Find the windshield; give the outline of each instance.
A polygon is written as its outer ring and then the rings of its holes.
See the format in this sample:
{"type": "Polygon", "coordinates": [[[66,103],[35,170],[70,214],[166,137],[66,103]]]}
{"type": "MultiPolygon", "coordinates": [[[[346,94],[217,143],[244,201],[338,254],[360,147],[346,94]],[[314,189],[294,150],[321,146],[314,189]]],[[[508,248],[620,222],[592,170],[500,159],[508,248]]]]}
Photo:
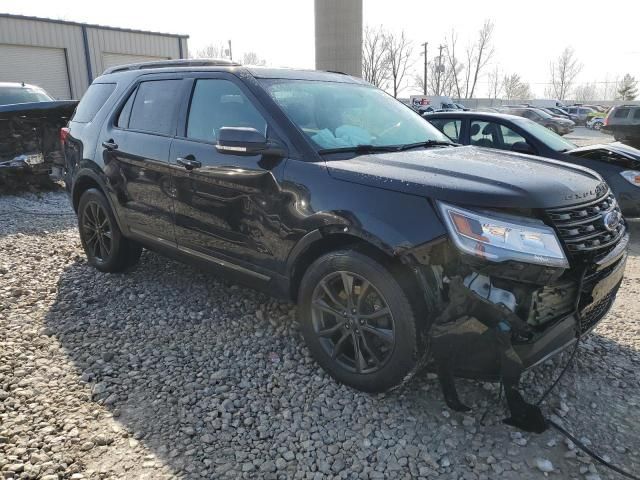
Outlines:
{"type": "Polygon", "coordinates": [[[310,139],[317,150],[354,147],[365,145],[380,147],[400,146],[422,142],[449,142],[451,141],[411,109],[379,89],[365,85],[322,81],[271,79],[262,81],[265,88],[295,125],[310,139]]]}
{"type": "Polygon", "coordinates": [[[550,148],[561,153],[578,147],[576,145],[566,140],[562,137],[543,126],[530,120],[523,118],[519,118],[518,123],[525,129],[550,148]]]}
{"type": "Polygon", "coordinates": [[[36,102],[49,101],[54,100],[46,94],[43,90],[35,88],[25,87],[0,87],[0,105],[5,105],[36,102]]]}

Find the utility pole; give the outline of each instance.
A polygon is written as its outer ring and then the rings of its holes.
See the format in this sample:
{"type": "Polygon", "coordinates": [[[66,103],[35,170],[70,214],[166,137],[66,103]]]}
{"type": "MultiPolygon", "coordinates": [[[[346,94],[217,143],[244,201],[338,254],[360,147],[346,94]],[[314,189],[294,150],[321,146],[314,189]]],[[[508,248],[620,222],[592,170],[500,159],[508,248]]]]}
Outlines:
{"type": "Polygon", "coordinates": [[[424,47],[424,51],[420,54],[425,56],[424,57],[424,74],[423,79],[424,83],[423,88],[423,93],[426,97],[427,93],[427,79],[428,65],[428,61],[427,52],[428,42],[426,42],[420,45],[424,47]]]}
{"type": "Polygon", "coordinates": [[[229,59],[232,60],[233,60],[232,53],[232,45],[231,40],[228,40],[228,42],[229,50],[228,48],[229,54],[229,59]]]}
{"type": "Polygon", "coordinates": [[[446,48],[446,45],[439,45],[439,53],[437,71],[437,78],[436,95],[440,95],[441,94],[440,89],[440,81],[443,68],[442,61],[442,50],[446,48]]]}

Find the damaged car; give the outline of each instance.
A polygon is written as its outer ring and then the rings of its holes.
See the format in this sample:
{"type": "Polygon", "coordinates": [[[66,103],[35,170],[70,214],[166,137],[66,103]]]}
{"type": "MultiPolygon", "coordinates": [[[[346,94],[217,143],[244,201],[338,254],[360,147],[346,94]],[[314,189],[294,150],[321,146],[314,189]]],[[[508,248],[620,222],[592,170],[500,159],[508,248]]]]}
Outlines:
{"type": "Polygon", "coordinates": [[[495,114],[480,112],[449,112],[433,114],[427,120],[455,141],[464,145],[472,145],[529,154],[559,160],[589,168],[601,175],[615,195],[622,212],[628,218],[640,218],[640,150],[621,143],[597,144],[580,147],[536,123],[522,117],[505,114],[495,114]]]}
{"type": "MultiPolygon", "coordinates": [[[[366,392],[380,392],[400,386],[432,358],[448,405],[457,410],[467,409],[455,391],[455,376],[502,381],[511,412],[508,423],[534,431],[545,429],[538,410],[517,392],[521,373],[571,345],[596,326],[613,305],[626,265],[628,232],[617,202],[605,181],[592,170],[576,165],[510,152],[457,145],[404,104],[358,78],[336,73],[245,67],[222,61],[182,61],[114,67],[95,80],[91,89],[110,92],[88,122],[72,119],[63,133],[67,186],[77,216],[81,240],[89,263],[103,272],[120,272],[137,264],[143,247],[214,271],[227,278],[296,302],[302,332],[313,358],[337,381],[366,392]]],[[[96,95],[88,93],[79,105],[96,102],[96,95]]]]}
{"type": "Polygon", "coordinates": [[[41,88],[23,83],[0,83],[0,181],[18,177],[28,176],[37,180],[51,176],[60,177],[64,163],[59,135],[61,127],[66,125],[78,102],[74,101],[56,101],[41,88]]]}

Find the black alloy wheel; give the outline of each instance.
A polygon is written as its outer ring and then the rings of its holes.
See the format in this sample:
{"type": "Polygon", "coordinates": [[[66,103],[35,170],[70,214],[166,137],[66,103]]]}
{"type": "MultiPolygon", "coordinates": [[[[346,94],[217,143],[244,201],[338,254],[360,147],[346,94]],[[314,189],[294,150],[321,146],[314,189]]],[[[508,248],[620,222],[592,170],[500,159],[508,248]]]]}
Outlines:
{"type": "Polygon", "coordinates": [[[428,354],[426,330],[429,313],[423,302],[424,294],[413,281],[412,273],[364,245],[327,252],[307,267],[300,283],[298,294],[298,312],[301,331],[312,356],[325,371],[338,381],[353,388],[368,392],[383,392],[397,387],[408,381],[419,369],[428,354]]]}
{"type": "Polygon", "coordinates": [[[94,188],[90,188],[81,195],[78,207],[78,224],[80,237],[88,262],[100,271],[109,272],[121,272],[135,265],[139,260],[142,250],[141,245],[134,241],[123,236],[108,201],[102,192],[94,188]]]}
{"type": "Polygon", "coordinates": [[[327,355],[347,371],[362,374],[374,373],[385,365],[393,353],[395,345],[395,331],[393,315],[385,298],[370,282],[358,274],[347,271],[337,271],[329,274],[319,281],[313,293],[311,306],[313,329],[327,355]]]}
{"type": "Polygon", "coordinates": [[[91,201],[86,203],[82,212],[81,225],[83,237],[89,255],[99,262],[106,262],[109,258],[112,252],[113,230],[109,217],[101,205],[95,201],[91,201]]]}

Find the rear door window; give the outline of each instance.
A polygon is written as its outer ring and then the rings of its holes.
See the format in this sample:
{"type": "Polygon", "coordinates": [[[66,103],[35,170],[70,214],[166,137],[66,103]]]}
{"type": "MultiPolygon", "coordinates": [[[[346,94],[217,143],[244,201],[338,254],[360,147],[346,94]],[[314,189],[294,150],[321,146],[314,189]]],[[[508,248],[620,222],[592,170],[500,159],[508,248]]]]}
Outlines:
{"type": "Polygon", "coordinates": [[[620,108],[615,111],[614,116],[616,118],[627,118],[628,115],[630,110],[627,108],[620,108]]]}
{"type": "Polygon", "coordinates": [[[86,123],[91,122],[99,110],[103,106],[114,91],[116,86],[114,83],[93,83],[88,89],[82,98],[71,120],[80,123],[86,123]]]}
{"type": "Polygon", "coordinates": [[[457,143],[459,142],[460,135],[462,123],[462,120],[450,119],[434,119],[429,121],[433,125],[446,135],[452,140],[457,143]]]}
{"type": "Polygon", "coordinates": [[[133,101],[129,122],[129,129],[165,135],[170,135],[174,133],[176,117],[176,108],[180,94],[181,81],[177,79],[173,80],[153,80],[140,83],[133,101]]]}
{"type": "Polygon", "coordinates": [[[634,114],[633,118],[636,119],[640,119],[640,109],[636,109],[634,113],[634,114]]]}

